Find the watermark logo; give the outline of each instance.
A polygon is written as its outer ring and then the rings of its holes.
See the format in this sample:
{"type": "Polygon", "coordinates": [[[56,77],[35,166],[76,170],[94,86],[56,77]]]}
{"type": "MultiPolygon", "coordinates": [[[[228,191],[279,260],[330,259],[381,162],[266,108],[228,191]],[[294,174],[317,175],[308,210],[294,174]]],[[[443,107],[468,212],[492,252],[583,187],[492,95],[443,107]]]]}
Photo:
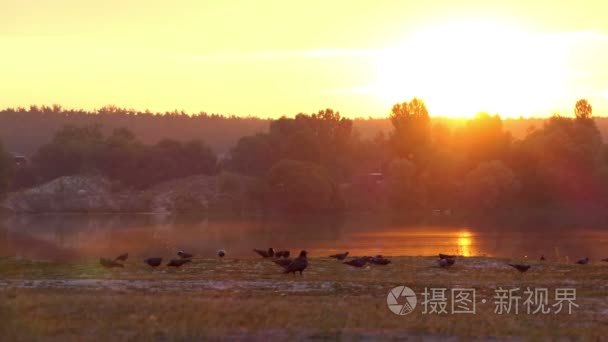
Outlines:
{"type": "Polygon", "coordinates": [[[390,311],[398,315],[405,315],[411,313],[415,308],[417,303],[417,299],[416,295],[413,290],[408,287],[404,286],[398,286],[390,290],[387,296],[387,305],[390,311]]]}

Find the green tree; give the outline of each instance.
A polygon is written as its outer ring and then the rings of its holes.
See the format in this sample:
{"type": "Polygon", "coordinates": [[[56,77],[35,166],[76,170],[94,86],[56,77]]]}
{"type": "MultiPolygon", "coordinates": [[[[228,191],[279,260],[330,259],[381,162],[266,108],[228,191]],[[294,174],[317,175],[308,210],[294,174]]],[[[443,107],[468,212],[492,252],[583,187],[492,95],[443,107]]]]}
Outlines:
{"type": "Polygon", "coordinates": [[[341,206],[340,198],[336,187],[325,168],[314,163],[290,160],[282,160],[271,168],[268,174],[268,182],[270,190],[271,202],[274,207],[287,211],[294,212],[322,211],[336,209],[341,206]]]}
{"type": "Polygon", "coordinates": [[[393,131],[391,137],[391,142],[394,154],[398,157],[403,158],[412,158],[415,160],[421,160],[422,154],[428,146],[430,142],[430,119],[428,111],[423,101],[414,97],[411,101],[395,104],[392,109],[389,117],[393,127],[393,131]]]}
{"type": "Polygon", "coordinates": [[[586,99],[581,99],[576,102],[575,107],[575,115],[577,119],[587,119],[591,118],[592,114],[592,107],[588,102],[586,99]]]}
{"type": "Polygon", "coordinates": [[[0,197],[6,192],[8,188],[14,173],[14,163],[10,154],[5,151],[2,144],[0,142],[0,197]]]}
{"type": "Polygon", "coordinates": [[[513,171],[500,161],[481,162],[477,167],[470,171],[465,180],[464,185],[464,193],[467,205],[471,208],[483,210],[491,210],[503,208],[511,206],[514,195],[519,191],[519,184],[513,171]]]}
{"type": "Polygon", "coordinates": [[[400,209],[411,208],[419,208],[424,206],[425,202],[425,193],[424,184],[419,181],[415,164],[407,159],[395,159],[389,164],[387,181],[387,185],[389,200],[392,207],[400,209]]]}

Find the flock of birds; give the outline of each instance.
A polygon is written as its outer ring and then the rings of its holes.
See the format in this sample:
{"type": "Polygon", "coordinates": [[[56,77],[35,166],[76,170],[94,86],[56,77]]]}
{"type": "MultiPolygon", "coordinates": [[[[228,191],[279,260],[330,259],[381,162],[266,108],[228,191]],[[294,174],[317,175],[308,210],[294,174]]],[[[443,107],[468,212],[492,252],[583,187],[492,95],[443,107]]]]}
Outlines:
{"type": "MultiPolygon", "coordinates": [[[[308,266],[307,251],[303,249],[296,258],[290,259],[290,250],[283,250],[275,251],[272,247],[267,250],[257,249],[252,250],[263,258],[271,258],[274,263],[282,268],[284,273],[291,273],[295,275],[298,271],[301,276],[303,272],[308,266]]],[[[359,268],[366,266],[367,264],[378,265],[388,265],[392,261],[380,255],[373,256],[354,257],[346,260],[349,254],[348,251],[343,253],[335,254],[328,256],[344,262],[343,264],[359,268]]],[[[177,252],[178,259],[170,259],[166,266],[179,268],[185,264],[192,262],[193,254],[181,250],[177,252]]],[[[129,257],[129,253],[124,253],[113,259],[104,258],[100,258],[100,264],[107,268],[124,267],[124,263],[129,257]]],[[[438,266],[445,269],[452,266],[456,263],[457,256],[439,253],[438,266]]],[[[162,265],[163,257],[151,257],[143,260],[145,263],[154,268],[162,265]]],[[[528,264],[518,263],[508,263],[507,265],[512,267],[522,273],[527,272],[532,266],[528,264]]],[[[586,257],[577,261],[576,264],[585,265],[590,262],[590,258],[586,257]]],[[[217,251],[217,255],[220,259],[226,257],[226,251],[222,249],[217,251]]],[[[547,261],[543,254],[539,261],[547,261]]],[[[601,260],[608,263],[608,258],[601,260]]]]}

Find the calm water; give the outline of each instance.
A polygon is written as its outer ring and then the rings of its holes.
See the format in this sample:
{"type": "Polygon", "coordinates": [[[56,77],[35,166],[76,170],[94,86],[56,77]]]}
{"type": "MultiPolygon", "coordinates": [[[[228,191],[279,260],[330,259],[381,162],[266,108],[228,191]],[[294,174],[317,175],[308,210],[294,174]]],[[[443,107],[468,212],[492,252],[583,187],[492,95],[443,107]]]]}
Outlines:
{"type": "Polygon", "coordinates": [[[550,259],[573,260],[586,256],[596,260],[608,257],[608,229],[588,229],[577,227],[519,226],[460,226],[432,224],[408,224],[395,222],[385,218],[363,216],[327,219],[302,218],[287,220],[171,218],[148,215],[33,215],[3,218],[0,222],[0,257],[12,256],[30,259],[47,260],[78,260],[103,256],[114,256],[127,251],[133,257],[156,256],[170,257],[181,248],[202,257],[213,257],[219,248],[227,249],[229,257],[241,258],[256,257],[251,248],[261,248],[290,249],[292,253],[302,249],[308,250],[312,256],[324,256],[337,252],[349,251],[353,255],[434,255],[439,252],[461,254],[466,256],[479,255],[503,257],[537,259],[542,253],[550,259]]]}

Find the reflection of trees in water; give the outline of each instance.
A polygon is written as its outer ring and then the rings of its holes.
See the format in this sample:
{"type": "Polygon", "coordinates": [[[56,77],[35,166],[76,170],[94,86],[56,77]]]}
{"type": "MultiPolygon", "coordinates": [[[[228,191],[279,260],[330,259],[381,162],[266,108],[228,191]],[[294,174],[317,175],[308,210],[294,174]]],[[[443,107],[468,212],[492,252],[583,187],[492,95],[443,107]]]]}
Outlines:
{"type": "Polygon", "coordinates": [[[128,251],[131,255],[174,257],[177,250],[184,249],[203,257],[214,257],[218,248],[226,249],[229,257],[255,257],[252,248],[263,248],[290,249],[294,254],[300,249],[325,253],[329,250],[345,248],[362,253],[374,251],[407,255],[430,255],[440,252],[452,252],[459,248],[463,253],[473,255],[487,254],[493,256],[519,258],[527,255],[534,261],[542,254],[554,260],[558,251],[562,257],[600,256],[602,249],[601,242],[607,235],[604,231],[574,229],[566,224],[544,225],[537,224],[515,225],[496,223],[478,223],[471,225],[434,225],[371,215],[343,216],[314,216],[310,215],[256,218],[227,217],[219,218],[205,218],[192,216],[115,215],[24,215],[4,218],[0,223],[0,248],[4,251],[19,249],[23,256],[48,254],[48,258],[58,255],[78,255],[82,257],[114,256],[128,251]]]}

